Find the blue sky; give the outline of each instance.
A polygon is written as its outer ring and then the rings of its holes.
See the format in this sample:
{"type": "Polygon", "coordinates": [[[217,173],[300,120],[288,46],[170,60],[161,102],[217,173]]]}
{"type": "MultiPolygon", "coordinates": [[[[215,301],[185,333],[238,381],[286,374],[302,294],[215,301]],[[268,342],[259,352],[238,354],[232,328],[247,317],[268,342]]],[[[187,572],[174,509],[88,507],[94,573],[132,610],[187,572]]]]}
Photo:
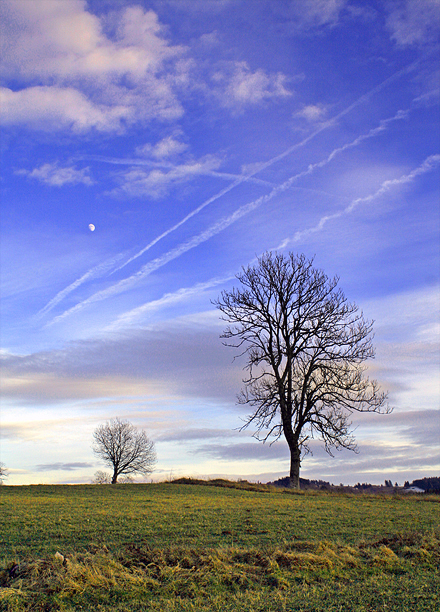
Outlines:
{"type": "Polygon", "coordinates": [[[330,276],[337,274],[346,296],[361,307],[367,319],[374,319],[376,358],[368,368],[388,393],[394,412],[389,416],[363,415],[353,418],[360,454],[344,452],[328,457],[317,440],[302,466],[301,476],[345,483],[403,481],[439,473],[439,167],[439,0],[364,1],[360,0],[132,0],[2,0],[1,150],[2,252],[2,421],[1,460],[9,467],[9,484],[89,482],[101,465],[91,451],[93,429],[112,417],[126,418],[146,430],[157,445],[158,463],[154,478],[219,475],[265,481],[287,474],[289,461],[285,440],[265,446],[238,429],[247,413],[236,401],[245,365],[218,339],[224,327],[211,301],[236,284],[235,275],[265,250],[304,253],[330,276]]]}

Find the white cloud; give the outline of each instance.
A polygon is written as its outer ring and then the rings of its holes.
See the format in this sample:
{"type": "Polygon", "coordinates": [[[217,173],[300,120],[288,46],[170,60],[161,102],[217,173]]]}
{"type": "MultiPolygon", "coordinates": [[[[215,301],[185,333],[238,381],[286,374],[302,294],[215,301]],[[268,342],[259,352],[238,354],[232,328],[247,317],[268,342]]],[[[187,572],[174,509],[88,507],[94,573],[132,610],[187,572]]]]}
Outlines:
{"type": "Polygon", "coordinates": [[[220,98],[224,106],[235,109],[239,109],[249,104],[258,104],[266,100],[286,97],[291,95],[291,92],[286,89],[285,85],[286,77],[282,73],[268,74],[263,69],[257,69],[253,73],[246,62],[242,61],[240,62],[232,62],[225,65],[213,75],[213,79],[217,86],[217,94],[220,98]]]}
{"type": "Polygon", "coordinates": [[[82,183],[86,185],[91,185],[95,182],[89,177],[89,167],[78,170],[72,166],[70,167],[59,167],[57,163],[47,163],[31,171],[20,170],[16,173],[20,174],[24,174],[31,178],[34,178],[48,185],[60,187],[66,184],[75,184],[82,183]]]}
{"type": "Polygon", "coordinates": [[[169,169],[163,169],[157,168],[147,171],[139,167],[133,167],[122,175],[120,187],[113,191],[114,194],[124,194],[133,197],[139,197],[148,196],[154,198],[158,198],[166,194],[172,186],[188,181],[196,177],[204,175],[209,175],[220,166],[222,160],[210,155],[196,161],[190,161],[174,166],[169,169]]]}
{"type": "Polygon", "coordinates": [[[5,3],[7,7],[6,14],[4,50],[5,71],[11,74],[29,77],[70,79],[74,76],[85,78],[110,77],[115,74],[129,75],[134,79],[141,78],[147,70],[155,70],[167,58],[181,54],[182,47],[172,47],[160,36],[162,28],[154,11],[145,11],[140,7],[127,7],[120,16],[116,40],[112,41],[103,34],[99,18],[86,10],[86,3],[82,0],[52,0],[48,2],[24,2],[10,1],[5,3]]]}
{"type": "Polygon", "coordinates": [[[187,149],[187,145],[172,136],[167,136],[154,145],[148,143],[143,146],[136,149],[136,154],[150,156],[158,160],[161,160],[178,155],[187,149]]]}
{"type": "Polygon", "coordinates": [[[67,88],[43,86],[37,86],[17,91],[13,91],[7,88],[0,88],[0,102],[2,109],[1,118],[3,125],[28,125],[35,128],[48,130],[60,128],[70,128],[73,132],[80,133],[94,128],[100,131],[107,131],[120,130],[123,119],[128,119],[132,112],[130,108],[118,105],[111,107],[103,105],[97,105],[87,99],[84,94],[73,88],[67,88]]]}
{"type": "Polygon", "coordinates": [[[126,7],[119,15],[117,29],[112,40],[104,34],[99,18],[87,11],[84,0],[55,0],[36,2],[21,2],[6,0],[4,4],[4,23],[2,35],[3,74],[22,86],[17,91],[3,90],[5,122],[57,129],[69,127],[75,131],[83,131],[94,127],[100,130],[119,130],[122,122],[154,118],[171,119],[181,116],[182,110],[173,90],[174,84],[184,77],[183,71],[190,69],[190,64],[184,63],[169,67],[168,76],[158,75],[165,61],[180,59],[185,52],[183,47],[170,45],[162,35],[162,28],[155,13],[138,7],[126,7]]]}
{"type": "Polygon", "coordinates": [[[418,45],[423,45],[427,43],[438,41],[440,26],[440,0],[401,0],[396,4],[392,4],[393,9],[387,20],[387,26],[391,33],[391,37],[399,46],[418,45]]]}
{"type": "Polygon", "coordinates": [[[319,105],[309,105],[305,106],[299,111],[294,115],[297,117],[303,118],[310,122],[314,122],[322,120],[327,114],[327,110],[323,106],[318,104],[319,105]]]}

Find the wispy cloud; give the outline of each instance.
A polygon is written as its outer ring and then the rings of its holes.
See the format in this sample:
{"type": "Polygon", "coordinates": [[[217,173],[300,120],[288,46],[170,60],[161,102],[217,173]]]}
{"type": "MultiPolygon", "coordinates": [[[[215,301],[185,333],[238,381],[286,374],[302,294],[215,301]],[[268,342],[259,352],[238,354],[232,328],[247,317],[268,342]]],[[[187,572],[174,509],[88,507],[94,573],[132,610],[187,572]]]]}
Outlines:
{"type": "Polygon", "coordinates": [[[121,176],[120,186],[109,193],[116,195],[126,195],[132,197],[143,197],[147,196],[155,199],[163,196],[168,193],[171,187],[184,183],[200,176],[212,176],[215,170],[217,170],[221,164],[221,160],[211,154],[199,160],[194,160],[175,165],[167,164],[165,169],[163,165],[147,172],[139,167],[133,167],[121,176]]]}
{"type": "Polygon", "coordinates": [[[327,114],[327,110],[324,106],[320,104],[310,105],[304,106],[301,110],[296,112],[294,117],[299,117],[305,119],[310,122],[314,122],[321,121],[327,114]]]}
{"type": "Polygon", "coordinates": [[[217,94],[225,107],[238,111],[247,105],[254,104],[259,104],[266,100],[280,98],[292,95],[290,91],[285,87],[286,77],[282,73],[272,74],[267,74],[264,70],[260,69],[252,71],[246,62],[243,61],[239,62],[229,62],[224,64],[221,70],[216,71],[212,78],[217,87],[217,94]]]}
{"type": "Polygon", "coordinates": [[[136,149],[136,153],[140,155],[152,156],[154,158],[158,160],[166,159],[180,154],[185,151],[188,147],[187,143],[182,142],[173,136],[167,136],[154,145],[148,143],[136,149]]]}
{"type": "Polygon", "coordinates": [[[72,166],[60,167],[58,163],[47,163],[31,171],[23,170],[19,170],[15,173],[28,176],[30,178],[36,179],[48,185],[60,187],[66,184],[77,184],[82,183],[86,185],[93,185],[94,183],[89,174],[90,169],[87,167],[79,170],[72,166]]]}
{"type": "Polygon", "coordinates": [[[391,33],[391,37],[399,46],[424,45],[434,42],[438,42],[438,37],[440,29],[440,2],[437,0],[431,0],[423,2],[416,0],[405,0],[395,3],[391,3],[388,5],[391,11],[387,19],[387,26],[391,33]]]}
{"type": "Polygon", "coordinates": [[[287,10],[284,8],[284,18],[291,18],[295,29],[306,30],[314,27],[325,26],[333,26],[338,23],[341,12],[347,4],[347,0],[302,0],[302,2],[293,2],[289,4],[287,10]]]}
{"type": "MultiPolygon", "coordinates": [[[[75,158],[80,160],[96,161],[115,165],[128,166],[142,166],[168,171],[170,172],[170,179],[179,174],[185,175],[185,169],[187,168],[191,171],[187,173],[189,178],[200,176],[206,176],[215,177],[229,181],[238,181],[237,185],[245,182],[249,182],[265,186],[273,187],[273,183],[263,179],[256,178],[255,175],[261,168],[261,164],[244,165],[241,174],[236,174],[213,169],[204,164],[205,160],[212,159],[219,166],[223,160],[214,155],[196,160],[190,159],[180,164],[165,160],[158,160],[146,159],[142,157],[108,157],[100,155],[85,155],[75,158]]],[[[146,195],[140,192],[140,196],[146,195]]],[[[147,172],[144,177],[148,177],[147,172]]],[[[109,193],[119,193],[117,191],[109,193]]],[[[136,196],[138,194],[134,193],[132,195],[136,196]]]]}

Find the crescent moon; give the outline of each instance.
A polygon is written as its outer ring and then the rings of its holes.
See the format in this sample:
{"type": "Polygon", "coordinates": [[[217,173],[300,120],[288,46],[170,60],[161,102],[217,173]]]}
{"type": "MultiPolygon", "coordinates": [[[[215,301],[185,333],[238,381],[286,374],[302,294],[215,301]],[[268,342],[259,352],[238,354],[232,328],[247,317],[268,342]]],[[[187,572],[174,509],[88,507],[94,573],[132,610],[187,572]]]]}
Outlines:
{"type": "Polygon", "coordinates": [[[95,225],[93,224],[89,224],[88,226],[90,231],[93,231],[91,232],[95,231],[95,225]]]}

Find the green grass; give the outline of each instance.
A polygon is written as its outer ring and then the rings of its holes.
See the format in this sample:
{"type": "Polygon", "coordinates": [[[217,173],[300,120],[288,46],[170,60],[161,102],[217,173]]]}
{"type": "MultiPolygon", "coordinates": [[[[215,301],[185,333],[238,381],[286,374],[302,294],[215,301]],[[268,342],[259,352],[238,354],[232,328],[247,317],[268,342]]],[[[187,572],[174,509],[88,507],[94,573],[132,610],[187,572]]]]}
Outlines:
{"type": "Polygon", "coordinates": [[[103,485],[0,487],[0,610],[92,610],[249,611],[321,611],[352,610],[370,612],[400,610],[432,611],[440,608],[438,571],[440,561],[439,496],[374,496],[313,493],[295,493],[261,487],[209,486],[164,483],[160,484],[107,486],[103,485]],[[54,556],[59,551],[65,560],[54,556]]]}

